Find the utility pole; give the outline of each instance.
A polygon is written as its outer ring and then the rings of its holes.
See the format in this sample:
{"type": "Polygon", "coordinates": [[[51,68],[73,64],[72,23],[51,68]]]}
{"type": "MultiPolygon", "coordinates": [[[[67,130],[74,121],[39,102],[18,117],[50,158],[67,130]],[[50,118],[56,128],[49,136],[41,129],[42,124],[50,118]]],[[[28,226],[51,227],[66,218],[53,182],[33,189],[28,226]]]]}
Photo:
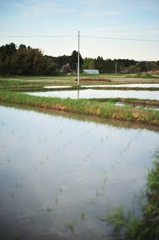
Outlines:
{"type": "Polygon", "coordinates": [[[77,83],[79,87],[80,81],[80,31],[78,31],[78,61],[77,74],[77,83]]]}

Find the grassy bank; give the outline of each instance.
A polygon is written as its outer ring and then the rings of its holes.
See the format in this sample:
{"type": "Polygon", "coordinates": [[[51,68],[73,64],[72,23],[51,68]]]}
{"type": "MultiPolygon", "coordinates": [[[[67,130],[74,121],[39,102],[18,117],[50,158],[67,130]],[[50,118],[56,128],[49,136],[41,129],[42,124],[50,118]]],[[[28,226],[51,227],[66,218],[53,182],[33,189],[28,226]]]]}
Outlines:
{"type": "MultiPolygon", "coordinates": [[[[78,77],[75,75],[72,75],[68,76],[16,76],[1,76],[0,79],[0,89],[9,89],[13,91],[44,91],[44,86],[71,86],[75,88],[78,87],[77,83],[78,82],[74,80],[78,77]]],[[[95,81],[88,81],[80,82],[80,87],[90,85],[106,85],[104,89],[123,89],[120,87],[116,87],[108,88],[107,85],[120,84],[141,83],[159,83],[159,76],[155,77],[153,75],[149,75],[149,77],[144,77],[140,75],[133,74],[129,75],[123,74],[108,74],[90,75],[82,74],[81,73],[80,78],[87,77],[87,78],[98,79],[95,81]],[[110,80],[110,82],[101,81],[101,79],[105,79],[105,78],[110,80]]],[[[130,88],[128,88],[125,84],[124,90],[130,90],[130,88]]],[[[141,89],[146,90],[148,89],[143,87],[144,88],[141,89]]],[[[154,90],[152,87],[150,90],[154,90]]]]}
{"type": "MultiPolygon", "coordinates": [[[[115,119],[124,121],[135,122],[155,126],[159,126],[159,112],[155,111],[135,108],[133,106],[139,105],[142,106],[152,106],[159,107],[159,101],[153,101],[134,99],[104,99],[96,100],[98,99],[90,100],[77,100],[67,99],[39,97],[32,96],[19,92],[32,91],[44,91],[43,87],[48,85],[51,86],[73,86],[69,90],[78,88],[77,84],[75,81],[75,76],[68,76],[38,77],[12,77],[0,77],[0,101],[8,103],[8,104],[13,103],[21,105],[36,107],[49,110],[59,110],[67,112],[77,113],[86,115],[95,116],[108,119],[115,119]],[[114,102],[120,101],[128,105],[124,106],[116,106],[114,102]]],[[[135,78],[134,79],[135,75],[131,76],[134,78],[129,78],[125,75],[101,74],[98,78],[110,78],[112,82],[108,84],[119,83],[141,83],[142,80],[145,83],[152,82],[159,83],[159,79],[139,79],[135,78]]],[[[80,89],[84,85],[90,85],[90,82],[81,83],[80,89]]],[[[92,82],[91,85],[99,84],[98,80],[97,82],[92,82]]],[[[91,76],[96,78],[98,76],[91,76]]]]}
{"type": "Polygon", "coordinates": [[[47,97],[43,97],[33,96],[22,93],[9,91],[10,90],[0,90],[0,101],[7,103],[14,103],[22,105],[36,107],[45,109],[49,110],[57,110],[75,113],[87,115],[95,116],[103,118],[119,120],[139,123],[152,125],[159,126],[159,112],[157,111],[147,110],[134,108],[133,106],[117,106],[110,102],[111,101],[105,102],[100,102],[95,100],[91,101],[91,100],[80,99],[76,100],[70,99],[64,99],[47,97]]]}

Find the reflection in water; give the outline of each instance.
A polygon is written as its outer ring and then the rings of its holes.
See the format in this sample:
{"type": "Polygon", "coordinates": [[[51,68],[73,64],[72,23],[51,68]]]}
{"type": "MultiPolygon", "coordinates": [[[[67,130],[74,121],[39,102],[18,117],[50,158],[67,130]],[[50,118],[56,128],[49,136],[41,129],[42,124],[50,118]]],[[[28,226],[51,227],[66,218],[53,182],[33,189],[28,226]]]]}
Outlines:
{"type": "Polygon", "coordinates": [[[28,94],[38,96],[52,97],[69,98],[76,99],[81,98],[79,99],[87,98],[85,99],[94,98],[131,98],[144,99],[155,100],[159,100],[159,96],[158,91],[153,90],[155,91],[141,90],[127,90],[129,91],[121,90],[106,90],[86,89],[83,89],[79,90],[66,90],[62,91],[62,90],[57,91],[33,92],[28,93],[28,94]]]}
{"type": "Polygon", "coordinates": [[[159,88],[159,84],[155,83],[155,84],[150,83],[152,84],[143,83],[145,84],[134,84],[130,83],[132,84],[117,84],[101,85],[86,85],[81,87],[92,87],[90,88],[97,87],[119,87],[134,88],[159,88]]]}
{"type": "Polygon", "coordinates": [[[129,129],[119,128],[109,125],[65,118],[61,116],[54,116],[41,114],[36,112],[4,107],[0,106],[0,111],[1,115],[0,124],[0,224],[0,239],[68,239],[101,239],[110,233],[110,228],[98,219],[111,212],[111,208],[122,206],[126,209],[133,206],[134,197],[144,187],[147,170],[151,165],[153,157],[153,153],[158,146],[159,138],[159,134],[152,131],[137,129],[129,129]]]}
{"type": "MultiPolygon", "coordinates": [[[[108,87],[119,87],[134,88],[159,88],[159,84],[155,83],[156,84],[150,83],[152,84],[134,84],[130,83],[132,84],[108,84],[110,85],[106,84],[102,85],[103,84],[97,85],[81,85],[81,87],[90,88],[102,87],[100,88],[108,87]]],[[[43,88],[49,89],[53,89],[68,88],[72,88],[72,86],[46,86],[43,88]]]]}

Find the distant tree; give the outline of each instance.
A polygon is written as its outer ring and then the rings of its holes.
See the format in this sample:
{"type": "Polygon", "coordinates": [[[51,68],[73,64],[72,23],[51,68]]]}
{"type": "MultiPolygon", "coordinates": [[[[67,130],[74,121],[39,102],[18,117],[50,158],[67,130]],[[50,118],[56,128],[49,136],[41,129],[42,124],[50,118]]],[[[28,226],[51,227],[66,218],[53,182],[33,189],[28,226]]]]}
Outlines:
{"type": "Polygon", "coordinates": [[[159,65],[158,67],[157,63],[153,62],[150,62],[148,65],[149,71],[155,71],[159,70],[159,65]]]}
{"type": "Polygon", "coordinates": [[[159,61],[156,61],[157,66],[159,67],[159,61]]]}
{"type": "Polygon", "coordinates": [[[44,56],[43,56],[42,52],[38,49],[31,48],[30,46],[26,47],[26,46],[22,44],[17,49],[15,44],[11,43],[11,44],[0,47],[0,74],[19,75],[55,75],[57,71],[56,70],[56,65],[52,57],[44,56]]]}
{"type": "Polygon", "coordinates": [[[131,65],[127,68],[129,73],[137,73],[138,71],[138,67],[135,65],[131,65]]]}
{"type": "Polygon", "coordinates": [[[2,46],[3,52],[6,56],[11,56],[15,51],[16,53],[16,45],[13,43],[9,43],[11,44],[7,44],[4,46],[2,46]]]}
{"type": "MultiPolygon", "coordinates": [[[[71,55],[69,59],[70,66],[76,73],[77,71],[78,57],[78,52],[74,50],[71,55]]],[[[80,70],[82,70],[83,62],[83,60],[81,54],[79,54],[80,62],[80,70]]]]}
{"type": "Polygon", "coordinates": [[[11,59],[12,57],[15,53],[17,51],[16,46],[14,43],[9,43],[11,44],[6,44],[4,47],[4,45],[0,47],[0,73],[3,74],[11,74],[11,59]]]}
{"type": "Polygon", "coordinates": [[[95,69],[98,69],[100,73],[106,72],[105,71],[105,59],[104,61],[103,57],[99,56],[94,60],[94,65],[95,69]]]}
{"type": "Polygon", "coordinates": [[[53,57],[53,60],[56,66],[57,70],[57,72],[60,72],[63,66],[67,64],[68,62],[69,64],[69,60],[70,56],[65,55],[61,55],[63,56],[53,57]]]}
{"type": "Polygon", "coordinates": [[[136,64],[138,68],[139,73],[140,72],[144,72],[148,71],[147,64],[145,61],[140,61],[142,62],[137,62],[137,64],[136,64]]]}
{"type": "Polygon", "coordinates": [[[105,72],[110,73],[114,73],[115,71],[115,64],[117,61],[116,60],[114,61],[110,59],[107,59],[105,63],[105,72]]]}
{"type": "Polygon", "coordinates": [[[43,59],[42,67],[43,69],[43,74],[46,75],[56,75],[57,73],[56,65],[54,61],[53,57],[49,56],[44,56],[43,59]]]}
{"type": "Polygon", "coordinates": [[[92,58],[87,58],[83,59],[83,69],[94,69],[94,59],[92,58]]]}
{"type": "Polygon", "coordinates": [[[26,50],[26,46],[22,44],[20,44],[18,49],[21,50],[26,50]]]}
{"type": "Polygon", "coordinates": [[[136,65],[136,61],[132,59],[131,60],[129,59],[121,59],[121,62],[123,62],[125,67],[128,67],[132,65],[136,65]]]}
{"type": "MultiPolygon", "coordinates": [[[[56,57],[49,56],[45,55],[37,48],[32,48],[21,43],[18,48],[14,43],[10,43],[2,46],[0,46],[0,74],[15,75],[54,75],[61,74],[61,69],[64,73],[68,73],[73,71],[77,71],[78,56],[78,52],[74,50],[70,56],[65,55],[56,57]]],[[[80,53],[80,70],[85,69],[98,69],[100,73],[114,73],[115,69],[116,62],[118,67],[118,72],[122,73],[127,71],[131,73],[151,71],[159,71],[159,61],[154,61],[150,62],[146,61],[138,62],[134,60],[124,59],[113,59],[115,60],[107,59],[103,59],[103,57],[99,56],[95,59],[91,58],[86,58],[83,60],[80,53]]]]}
{"type": "Polygon", "coordinates": [[[95,69],[94,61],[91,61],[89,64],[88,69],[95,69]]]}

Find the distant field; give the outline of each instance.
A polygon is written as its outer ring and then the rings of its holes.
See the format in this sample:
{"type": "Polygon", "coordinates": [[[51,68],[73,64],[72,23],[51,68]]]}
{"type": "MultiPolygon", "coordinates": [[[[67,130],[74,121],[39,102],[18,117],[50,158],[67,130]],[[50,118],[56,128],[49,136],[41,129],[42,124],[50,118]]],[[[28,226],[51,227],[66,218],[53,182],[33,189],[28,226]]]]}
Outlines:
{"type": "MultiPolygon", "coordinates": [[[[142,83],[159,83],[159,75],[141,74],[102,74],[96,75],[82,74],[81,73],[80,78],[88,77],[86,78],[104,78],[109,79],[111,80],[110,84],[117,83],[142,83]]],[[[39,82],[49,83],[53,85],[77,85],[77,83],[75,80],[76,77],[77,79],[77,75],[69,75],[65,76],[13,76],[9,77],[1,76],[0,79],[0,85],[3,84],[1,80],[18,81],[19,83],[30,82],[39,82]]],[[[84,85],[88,83],[87,82],[83,82],[80,84],[84,85]]],[[[94,82],[91,83],[95,84],[98,83],[99,85],[98,81],[94,82]]]]}

